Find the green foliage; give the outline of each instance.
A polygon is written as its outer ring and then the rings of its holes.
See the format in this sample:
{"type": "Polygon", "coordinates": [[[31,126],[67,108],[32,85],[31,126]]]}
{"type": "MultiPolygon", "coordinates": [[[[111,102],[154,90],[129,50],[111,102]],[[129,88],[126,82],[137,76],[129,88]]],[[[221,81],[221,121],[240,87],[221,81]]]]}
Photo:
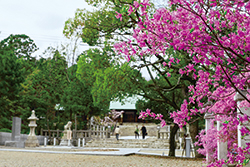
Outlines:
{"type": "Polygon", "coordinates": [[[73,65],[68,70],[70,82],[65,89],[64,93],[61,100],[61,105],[64,109],[63,115],[62,117],[72,118],[72,115],[76,115],[74,114],[81,115],[83,118],[82,122],[84,122],[83,126],[86,125],[87,121],[91,116],[100,114],[102,110],[99,108],[94,106],[93,103],[91,91],[91,87],[84,84],[79,80],[76,76],[77,65],[73,65]]]}
{"type": "Polygon", "coordinates": [[[26,80],[22,85],[23,90],[20,95],[22,96],[22,103],[26,108],[27,112],[23,113],[22,116],[26,119],[31,114],[30,110],[35,110],[38,118],[42,117],[45,119],[39,120],[39,124],[38,129],[42,127],[45,128],[44,125],[46,125],[48,129],[52,126],[53,121],[56,117],[55,105],[60,103],[67,81],[66,78],[66,71],[67,63],[64,57],[62,57],[58,50],[51,49],[53,50],[48,50],[52,57],[47,59],[41,59],[36,62],[37,66],[31,74],[27,76],[26,80]]]}
{"type": "MultiPolygon", "coordinates": [[[[132,0],[126,1],[109,0],[105,1],[93,0],[87,0],[88,4],[98,8],[98,10],[88,11],[84,9],[77,9],[74,18],[68,19],[65,23],[64,31],[63,32],[65,36],[69,38],[72,36],[78,36],[82,38],[82,41],[87,43],[92,46],[104,43],[105,40],[110,42],[116,40],[121,40],[116,35],[125,36],[130,35],[132,31],[132,28],[135,28],[136,15],[133,12],[129,17],[127,11],[130,4],[131,6],[133,2],[132,0]],[[123,13],[122,22],[116,18],[117,13],[115,12],[123,13]]],[[[149,10],[153,8],[152,6],[149,10]]]]}
{"type": "Polygon", "coordinates": [[[2,128],[1,130],[0,128],[0,132],[7,132],[11,133],[13,131],[11,130],[6,128],[2,128]]]}
{"type": "Polygon", "coordinates": [[[20,91],[20,85],[24,80],[21,69],[22,68],[21,64],[16,55],[15,49],[11,46],[13,45],[7,43],[5,38],[4,40],[0,42],[0,73],[0,95],[1,93],[0,100],[0,113],[1,111],[0,118],[0,128],[4,128],[2,127],[9,128],[11,125],[10,120],[13,115],[17,114],[13,107],[13,104],[16,103],[19,98],[18,94],[20,91]]]}

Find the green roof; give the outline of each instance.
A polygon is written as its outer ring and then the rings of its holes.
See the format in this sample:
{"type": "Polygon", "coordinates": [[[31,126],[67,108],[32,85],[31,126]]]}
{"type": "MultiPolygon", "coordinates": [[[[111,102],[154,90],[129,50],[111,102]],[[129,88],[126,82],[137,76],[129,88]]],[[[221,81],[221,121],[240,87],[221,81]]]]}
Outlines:
{"type": "Polygon", "coordinates": [[[135,105],[137,100],[140,99],[142,99],[142,96],[132,96],[134,97],[129,97],[125,100],[122,100],[122,102],[116,101],[112,101],[111,100],[109,109],[120,109],[118,110],[127,109],[131,109],[135,110],[136,109],[135,105]],[[124,104],[121,103],[124,102],[124,104]]]}

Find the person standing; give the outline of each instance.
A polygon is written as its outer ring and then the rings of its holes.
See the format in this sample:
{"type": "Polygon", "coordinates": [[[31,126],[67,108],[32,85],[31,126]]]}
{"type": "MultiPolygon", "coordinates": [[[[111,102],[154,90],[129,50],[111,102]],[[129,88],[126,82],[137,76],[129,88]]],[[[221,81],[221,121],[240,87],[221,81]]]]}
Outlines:
{"type": "Polygon", "coordinates": [[[142,137],[144,140],[147,133],[146,127],[145,127],[143,123],[141,130],[142,132],[142,137]]]}
{"type": "Polygon", "coordinates": [[[134,132],[135,134],[135,139],[138,137],[139,140],[139,129],[137,124],[134,132]]]}
{"type": "Polygon", "coordinates": [[[115,130],[116,139],[119,140],[120,129],[118,125],[115,130]]]}

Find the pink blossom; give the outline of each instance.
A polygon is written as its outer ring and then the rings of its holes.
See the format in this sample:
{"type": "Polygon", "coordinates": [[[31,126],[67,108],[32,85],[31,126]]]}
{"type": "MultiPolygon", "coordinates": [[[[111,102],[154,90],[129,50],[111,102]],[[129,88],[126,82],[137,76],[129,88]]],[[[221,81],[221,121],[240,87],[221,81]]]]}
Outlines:
{"type": "Polygon", "coordinates": [[[128,16],[129,14],[130,16],[133,11],[133,9],[131,5],[129,5],[128,14],[129,12],[128,16]]]}
{"type": "Polygon", "coordinates": [[[120,17],[120,21],[122,21],[122,14],[121,14],[116,11],[117,14],[116,17],[118,20],[120,17]]]}
{"type": "Polygon", "coordinates": [[[136,1],[134,1],[134,7],[137,8],[141,5],[136,1]]]}

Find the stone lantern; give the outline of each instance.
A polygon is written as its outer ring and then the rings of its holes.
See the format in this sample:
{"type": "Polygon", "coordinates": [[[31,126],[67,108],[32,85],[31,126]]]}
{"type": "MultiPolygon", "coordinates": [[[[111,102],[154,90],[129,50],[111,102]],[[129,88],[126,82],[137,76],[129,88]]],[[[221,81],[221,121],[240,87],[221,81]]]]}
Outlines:
{"type": "Polygon", "coordinates": [[[25,147],[38,147],[39,145],[39,143],[35,133],[35,128],[37,127],[36,120],[40,120],[35,116],[35,112],[36,111],[32,110],[32,114],[31,115],[28,119],[30,122],[29,126],[30,128],[30,132],[26,141],[25,142],[25,147]]]}

